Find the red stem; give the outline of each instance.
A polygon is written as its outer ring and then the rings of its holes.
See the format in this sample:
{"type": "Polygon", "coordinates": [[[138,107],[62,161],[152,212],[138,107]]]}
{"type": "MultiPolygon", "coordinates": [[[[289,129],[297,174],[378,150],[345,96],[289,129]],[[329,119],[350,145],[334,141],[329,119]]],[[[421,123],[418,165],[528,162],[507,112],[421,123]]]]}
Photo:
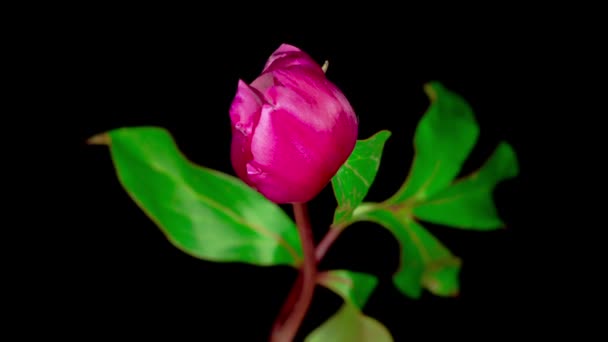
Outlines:
{"type": "MultiPolygon", "coordinates": [[[[313,296],[316,283],[316,263],[314,243],[309,216],[306,203],[294,203],[293,205],[296,224],[302,243],[304,258],[301,270],[302,284],[299,298],[293,307],[291,314],[286,318],[285,323],[281,326],[276,324],[270,341],[277,342],[285,342],[292,341],[296,335],[299,328],[312,301],[313,296]]],[[[292,297],[291,293],[288,298],[292,297]]],[[[288,301],[285,305],[289,305],[288,301]]]]}
{"type": "MultiPolygon", "coordinates": [[[[302,289],[303,277],[303,273],[300,272],[283,305],[279,314],[276,319],[273,327],[273,331],[278,331],[285,320],[293,309],[293,307],[298,299],[302,289]]],[[[319,263],[325,255],[330,246],[333,244],[342,231],[341,227],[336,227],[332,226],[323,239],[317,247],[315,253],[316,262],[319,263]]]]}
{"type": "Polygon", "coordinates": [[[273,328],[273,335],[276,335],[284,322],[291,312],[296,302],[299,298],[302,289],[303,281],[303,273],[299,272],[298,276],[287,297],[282,307],[280,312],[275,321],[273,328]]]}
{"type": "Polygon", "coordinates": [[[317,247],[315,252],[315,256],[317,263],[320,262],[325,255],[331,245],[332,245],[343,230],[342,227],[337,227],[332,225],[329,230],[324,237],[317,247]]]}
{"type": "MultiPolygon", "coordinates": [[[[294,311],[294,307],[302,297],[304,278],[305,272],[303,267],[288,295],[274,324],[271,341],[276,342],[283,342],[292,341],[286,339],[288,334],[284,332],[287,329],[286,324],[290,314],[294,311]]],[[[331,226],[329,230],[314,252],[315,266],[315,276],[316,274],[316,263],[320,262],[328,250],[343,230],[342,226],[331,226]]],[[[296,221],[303,241],[305,241],[304,236],[300,228],[303,224],[302,220],[298,221],[298,217],[296,214],[296,221]]],[[[298,323],[294,332],[289,334],[293,340],[299,326],[298,323]]],[[[307,215],[305,215],[308,227],[308,231],[311,233],[309,219],[307,215]]],[[[309,237],[310,244],[312,245],[312,236],[309,237]]],[[[306,261],[306,247],[304,247],[306,261]]],[[[306,312],[304,314],[301,318],[302,321],[306,312]]]]}

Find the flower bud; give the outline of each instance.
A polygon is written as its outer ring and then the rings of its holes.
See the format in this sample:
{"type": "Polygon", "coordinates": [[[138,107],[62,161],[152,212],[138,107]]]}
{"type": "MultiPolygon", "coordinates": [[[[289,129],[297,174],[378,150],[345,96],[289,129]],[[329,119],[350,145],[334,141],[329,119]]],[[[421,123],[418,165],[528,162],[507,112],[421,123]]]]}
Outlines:
{"type": "Polygon", "coordinates": [[[275,203],[300,203],[310,201],[325,187],[354,149],[358,133],[358,120],[353,109],[341,91],[327,79],[321,67],[308,55],[294,46],[283,44],[269,58],[260,76],[249,85],[239,79],[237,92],[230,107],[230,116],[232,128],[231,160],[236,173],[242,180],[275,203]]]}

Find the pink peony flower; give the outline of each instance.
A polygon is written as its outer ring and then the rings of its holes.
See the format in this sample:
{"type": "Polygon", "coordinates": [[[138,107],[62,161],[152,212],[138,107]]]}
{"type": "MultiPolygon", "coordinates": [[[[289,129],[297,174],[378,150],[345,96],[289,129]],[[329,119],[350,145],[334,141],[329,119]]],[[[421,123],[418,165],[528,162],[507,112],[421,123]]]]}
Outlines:
{"type": "Polygon", "coordinates": [[[310,201],[324,188],[351,153],[355,145],[358,133],[358,120],[352,107],[339,89],[327,79],[321,67],[308,55],[294,46],[283,44],[269,58],[261,75],[249,85],[239,79],[237,92],[230,108],[232,132],[231,160],[236,173],[242,180],[275,203],[298,203],[310,201]]]}

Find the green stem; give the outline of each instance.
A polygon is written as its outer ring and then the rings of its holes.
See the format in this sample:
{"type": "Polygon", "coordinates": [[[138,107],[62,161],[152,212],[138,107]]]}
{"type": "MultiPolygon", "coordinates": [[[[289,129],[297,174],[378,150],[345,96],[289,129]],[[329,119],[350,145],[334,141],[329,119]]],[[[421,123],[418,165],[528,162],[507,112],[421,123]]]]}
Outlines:
{"type": "MultiPolygon", "coordinates": [[[[285,323],[281,326],[276,324],[272,336],[271,341],[276,342],[284,342],[293,341],[311,303],[316,285],[316,261],[314,243],[311,226],[306,203],[294,203],[293,205],[296,224],[302,243],[304,258],[301,273],[302,281],[300,295],[297,301],[294,305],[291,314],[286,318],[285,323]]],[[[297,282],[294,287],[298,286],[297,282]]]]}

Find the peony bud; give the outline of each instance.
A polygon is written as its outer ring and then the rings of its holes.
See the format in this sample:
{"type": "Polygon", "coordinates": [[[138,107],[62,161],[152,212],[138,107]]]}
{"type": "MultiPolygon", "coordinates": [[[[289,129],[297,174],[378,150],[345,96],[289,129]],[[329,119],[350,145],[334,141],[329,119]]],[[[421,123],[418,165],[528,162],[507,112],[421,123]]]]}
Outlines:
{"type": "Polygon", "coordinates": [[[236,173],[242,180],[275,203],[290,203],[307,202],[316,196],[329,182],[354,149],[358,133],[358,120],[354,111],[346,98],[334,84],[327,80],[321,67],[308,55],[294,46],[283,44],[269,58],[261,75],[249,85],[239,79],[237,92],[230,108],[232,132],[231,160],[236,173]]]}

